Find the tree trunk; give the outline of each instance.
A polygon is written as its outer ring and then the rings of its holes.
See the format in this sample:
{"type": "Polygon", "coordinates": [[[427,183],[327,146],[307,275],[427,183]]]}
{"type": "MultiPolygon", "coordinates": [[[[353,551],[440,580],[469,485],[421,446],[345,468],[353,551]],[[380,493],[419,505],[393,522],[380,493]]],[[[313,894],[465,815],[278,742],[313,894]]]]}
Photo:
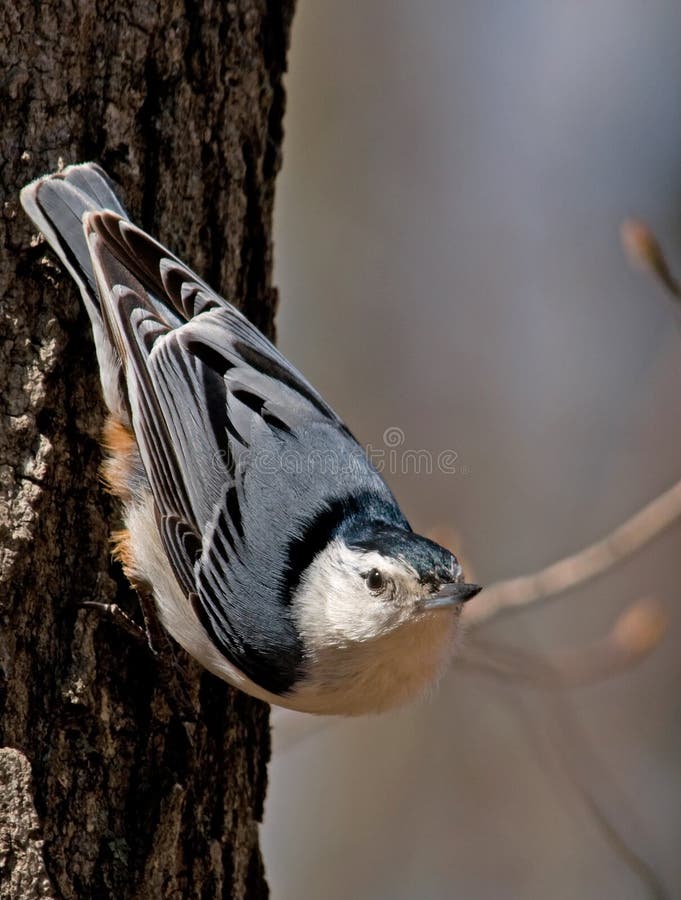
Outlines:
{"type": "Polygon", "coordinates": [[[21,185],[63,163],[99,160],[118,183],[132,218],[169,246],[271,336],[276,294],[270,285],[273,184],[279,164],[284,97],[282,82],[293,1],[121,0],[114,4],[76,0],[15,1],[0,8],[0,91],[3,121],[0,127],[0,188],[3,203],[0,308],[0,744],[0,861],[0,898],[250,898],[268,895],[258,843],[269,750],[268,709],[204,672],[177,648],[174,666],[82,601],[116,603],[139,618],[137,602],[118,569],[110,565],[109,533],[117,514],[99,479],[102,407],[89,325],[74,287],[35,237],[17,202],[21,185]]]}

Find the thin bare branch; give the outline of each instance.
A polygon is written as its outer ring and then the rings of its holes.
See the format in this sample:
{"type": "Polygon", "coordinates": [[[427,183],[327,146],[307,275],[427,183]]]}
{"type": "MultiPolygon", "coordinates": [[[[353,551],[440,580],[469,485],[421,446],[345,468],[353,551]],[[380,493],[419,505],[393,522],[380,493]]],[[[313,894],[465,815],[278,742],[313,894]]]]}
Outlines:
{"type": "Polygon", "coordinates": [[[616,856],[641,882],[651,900],[671,900],[671,896],[661,878],[644,856],[617,826],[596,795],[593,785],[598,784],[598,792],[602,797],[606,790],[612,800],[617,796],[620,812],[629,807],[624,817],[631,823],[637,817],[614,780],[610,767],[604,766],[600,757],[591,747],[566,694],[558,692],[544,699],[541,730],[522,692],[515,692],[515,708],[525,722],[528,734],[536,750],[538,759],[553,784],[554,779],[543,750],[546,740],[553,753],[553,759],[558,762],[569,785],[583,803],[588,815],[616,856]]]}
{"type": "Polygon", "coordinates": [[[681,299],[681,285],[670,269],[661,247],[651,229],[642,221],[634,219],[627,219],[621,224],[620,235],[623,246],[631,263],[638,268],[652,274],[676,300],[681,299]]]}
{"type": "Polygon", "coordinates": [[[631,556],[681,518],[681,480],[605,537],[579,552],[556,562],[535,573],[494,583],[486,588],[464,611],[464,620],[468,625],[476,626],[499,614],[548,599],[599,576],[624,559],[631,556]]]}
{"type": "Polygon", "coordinates": [[[565,689],[589,685],[618,675],[639,663],[657,646],[667,632],[668,618],[661,605],[652,599],[638,600],[622,612],[606,636],[582,648],[552,651],[550,664],[543,657],[495,640],[485,639],[473,633],[465,643],[463,650],[455,662],[456,667],[527,684],[542,689],[565,689]]]}

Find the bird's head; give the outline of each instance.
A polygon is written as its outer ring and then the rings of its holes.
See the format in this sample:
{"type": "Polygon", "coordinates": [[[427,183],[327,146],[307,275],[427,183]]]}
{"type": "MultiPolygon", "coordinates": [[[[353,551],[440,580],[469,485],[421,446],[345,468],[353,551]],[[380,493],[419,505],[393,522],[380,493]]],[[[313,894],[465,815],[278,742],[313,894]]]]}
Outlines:
{"type": "Polygon", "coordinates": [[[358,525],[337,535],[315,556],[303,576],[293,599],[293,611],[317,683],[340,686],[348,693],[340,705],[351,705],[357,701],[349,698],[354,687],[358,696],[359,712],[391,707],[419,692],[438,677],[454,651],[457,622],[463,603],[477,594],[481,587],[464,583],[461,565],[452,553],[428,539],[389,523],[358,525]]]}

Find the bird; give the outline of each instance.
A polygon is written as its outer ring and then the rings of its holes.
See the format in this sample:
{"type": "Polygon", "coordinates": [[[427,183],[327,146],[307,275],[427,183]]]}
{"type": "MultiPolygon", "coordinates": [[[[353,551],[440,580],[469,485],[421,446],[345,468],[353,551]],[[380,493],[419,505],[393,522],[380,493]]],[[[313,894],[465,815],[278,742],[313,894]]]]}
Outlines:
{"type": "Polygon", "coordinates": [[[120,502],[123,527],[113,534],[114,552],[132,586],[152,600],[162,627],[203,667],[235,687],[270,704],[312,714],[354,716],[386,711],[429,693],[446,670],[459,644],[461,606],[482,589],[466,582],[455,554],[413,531],[389,488],[343,421],[295,367],[248,319],[167,249],[130,221],[111,177],[96,163],[81,163],[32,181],[21,190],[21,205],[78,286],[91,324],[107,415],[102,437],[105,481],[120,502]]]}

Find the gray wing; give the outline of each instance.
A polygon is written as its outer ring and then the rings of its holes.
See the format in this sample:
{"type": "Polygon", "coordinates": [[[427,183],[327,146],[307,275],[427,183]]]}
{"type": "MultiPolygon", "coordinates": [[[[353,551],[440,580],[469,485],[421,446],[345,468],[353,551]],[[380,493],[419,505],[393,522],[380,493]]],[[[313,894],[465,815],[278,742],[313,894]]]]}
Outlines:
{"type": "Polygon", "coordinates": [[[407,526],[389,490],[340,419],[308,383],[256,328],[177,260],[138,229],[108,212],[87,217],[88,237],[106,325],[121,358],[131,419],[156,505],[160,533],[177,578],[224,654],[252,680],[278,695],[292,687],[303,665],[302,650],[289,605],[297,576],[345,516],[373,508],[376,516],[407,526]]]}

